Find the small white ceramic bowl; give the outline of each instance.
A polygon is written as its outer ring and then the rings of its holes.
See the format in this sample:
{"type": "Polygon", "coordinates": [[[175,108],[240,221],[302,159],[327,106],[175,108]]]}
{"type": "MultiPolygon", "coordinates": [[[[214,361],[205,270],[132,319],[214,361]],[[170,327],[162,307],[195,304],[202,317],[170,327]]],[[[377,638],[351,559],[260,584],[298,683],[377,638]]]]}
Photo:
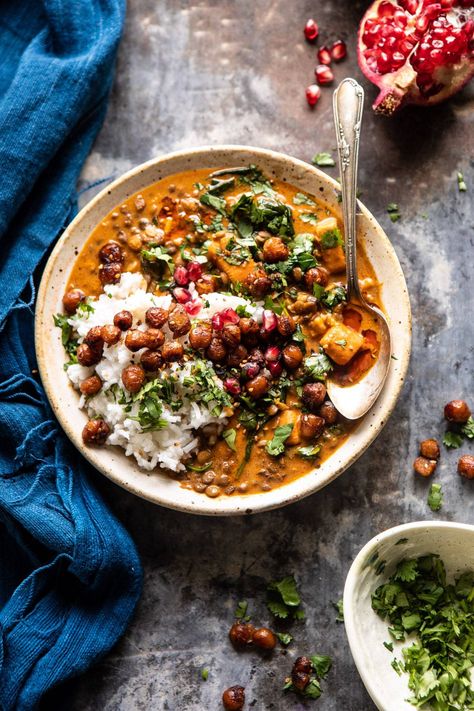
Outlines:
{"type": "Polygon", "coordinates": [[[148,162],[122,176],[91,200],[68,227],[56,245],[45,268],[38,294],[35,327],[36,351],[41,378],[54,412],[66,433],[81,453],[100,471],[116,483],[137,495],[170,508],[207,515],[231,515],[256,512],[283,506],[315,492],[333,480],[360,456],[380,432],[396,404],[408,366],[411,343],[411,315],[406,283],[396,255],[387,237],[372,215],[361,204],[358,225],[358,238],[365,247],[382,287],[382,298],[390,323],[395,356],[384,388],[377,402],[342,446],[317,469],[279,488],[260,494],[223,496],[213,499],[181,487],[178,482],[158,471],[150,474],[140,470],[134,460],[126,457],[121,449],[115,447],[85,448],[80,437],[87,417],[78,408],[78,395],[72,388],[63,370],[64,356],[59,329],[53,328],[53,314],[62,311],[62,299],[74,259],[92,230],[106,214],[134,193],[167,176],[191,169],[207,168],[211,170],[223,167],[256,164],[268,175],[290,182],[301,190],[318,196],[339,214],[338,183],[323,172],[302,161],[273,151],[241,146],[216,146],[177,152],[148,162]]]}
{"type": "Polygon", "coordinates": [[[384,711],[413,711],[414,707],[406,701],[410,694],[407,675],[398,676],[391,664],[394,657],[401,658],[401,649],[406,643],[392,641],[388,629],[389,623],[378,617],[371,607],[371,594],[393,573],[398,562],[404,558],[414,558],[432,553],[439,555],[446,567],[448,580],[474,568],[474,525],[430,521],[405,524],[390,529],[376,536],[364,546],[355,559],[346,578],[343,602],[345,627],[352,655],[365,687],[379,710],[384,711]],[[390,653],[383,645],[384,641],[394,643],[394,654],[390,653]],[[387,561],[383,572],[377,575],[377,565],[383,561],[387,561]]]}

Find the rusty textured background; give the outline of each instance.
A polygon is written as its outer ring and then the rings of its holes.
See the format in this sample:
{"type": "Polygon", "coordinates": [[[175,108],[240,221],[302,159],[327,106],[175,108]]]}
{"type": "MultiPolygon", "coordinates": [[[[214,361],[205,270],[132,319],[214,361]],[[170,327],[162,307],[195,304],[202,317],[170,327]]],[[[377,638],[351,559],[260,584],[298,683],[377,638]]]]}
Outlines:
{"type": "MultiPolygon", "coordinates": [[[[473,350],[473,291],[472,286],[474,165],[473,160],[473,92],[469,89],[444,106],[427,111],[410,109],[391,120],[374,117],[369,108],[376,91],[364,81],[368,93],[361,162],[362,198],[387,229],[406,273],[414,314],[414,350],[409,377],[394,415],[375,444],[346,474],[322,492],[284,510],[248,518],[215,520],[180,515],[136,499],[98,476],[101,489],[138,544],[145,570],[144,593],[135,618],[122,642],[91,671],[70,687],[67,708],[73,711],[196,711],[219,708],[222,689],[239,682],[247,688],[247,709],[306,709],[298,699],[281,695],[282,682],[297,653],[330,653],[335,661],[321,700],[306,704],[322,711],[368,711],[374,708],[359,679],[347,646],[343,626],[336,623],[331,601],[339,599],[350,562],[366,540],[387,527],[410,520],[438,518],[474,522],[474,485],[456,476],[457,453],[445,451],[436,477],[445,490],[445,505],[438,516],[426,506],[427,482],[415,480],[411,468],[419,438],[443,434],[442,404],[455,396],[472,396],[473,350]],[[238,654],[231,649],[226,637],[236,601],[245,597],[256,620],[268,621],[263,599],[266,582],[287,573],[296,573],[308,618],[294,628],[295,642],[286,654],[278,650],[269,661],[253,653],[238,654]],[[388,202],[398,202],[403,218],[393,225],[385,212],[388,202]],[[463,170],[469,192],[458,193],[456,171],[463,170]],[[198,673],[203,666],[209,669],[209,680],[203,683],[198,673]]],[[[356,61],[356,28],[367,3],[344,0],[131,0],[108,117],[82,177],[83,202],[94,194],[94,182],[106,180],[143,161],[173,149],[218,142],[243,143],[273,148],[310,160],[315,152],[334,148],[330,89],[326,89],[316,111],[308,110],[303,94],[315,66],[315,49],[303,40],[302,29],[307,17],[314,16],[320,24],[322,41],[340,37],[348,41],[349,58],[335,68],[337,80],[351,74],[362,80],[356,61]]]]}

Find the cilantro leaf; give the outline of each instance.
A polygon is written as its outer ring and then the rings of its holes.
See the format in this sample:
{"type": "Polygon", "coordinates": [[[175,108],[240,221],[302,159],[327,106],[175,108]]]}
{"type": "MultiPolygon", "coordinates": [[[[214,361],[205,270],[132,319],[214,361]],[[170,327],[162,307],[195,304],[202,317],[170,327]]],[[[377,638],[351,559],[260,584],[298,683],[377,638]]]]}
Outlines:
{"type": "Polygon", "coordinates": [[[236,437],[237,433],[235,429],[231,428],[222,432],[222,436],[229,448],[235,452],[236,450],[236,437]]]}
{"type": "Polygon", "coordinates": [[[313,164],[319,167],[335,167],[335,162],[330,153],[326,152],[320,152],[315,155],[312,160],[313,164]]]}
{"type": "Polygon", "coordinates": [[[398,221],[401,217],[401,213],[400,213],[398,204],[394,203],[389,203],[387,207],[387,212],[392,222],[394,222],[398,221]]]}
{"type": "Polygon", "coordinates": [[[286,425],[280,426],[275,429],[273,439],[267,443],[266,448],[267,453],[273,456],[278,456],[282,454],[285,450],[285,443],[291,434],[293,428],[293,424],[288,424],[286,425]]]}
{"type": "Polygon", "coordinates": [[[293,198],[293,203],[297,205],[301,205],[304,204],[312,206],[316,206],[316,203],[308,196],[302,193],[296,193],[294,197],[293,198]]]}
{"type": "Polygon", "coordinates": [[[267,586],[267,607],[273,615],[281,619],[286,619],[291,616],[296,619],[302,619],[304,615],[303,611],[299,607],[301,602],[294,576],[287,576],[281,580],[272,582],[267,586]]]}
{"type": "Polygon", "coordinates": [[[165,251],[161,246],[154,246],[146,249],[142,249],[140,254],[143,261],[153,264],[159,264],[166,265],[173,275],[175,266],[172,256],[165,251]]]}
{"type": "Polygon", "coordinates": [[[275,633],[281,644],[286,647],[287,646],[292,642],[293,638],[291,634],[287,633],[281,633],[277,632],[275,633]]]}
{"type": "Polygon", "coordinates": [[[428,496],[427,502],[432,511],[438,511],[441,509],[443,501],[443,495],[441,485],[432,483],[430,488],[428,496]]]}
{"type": "Polygon", "coordinates": [[[332,664],[332,659],[327,655],[314,655],[310,657],[312,666],[315,673],[318,677],[324,679],[327,675],[331,668],[332,664]]]}
{"type": "Polygon", "coordinates": [[[300,218],[303,222],[308,223],[313,225],[317,225],[318,221],[318,216],[312,213],[301,213],[300,218]]]}
{"type": "Polygon", "coordinates": [[[200,195],[200,202],[204,205],[212,208],[225,217],[226,213],[226,202],[224,198],[221,198],[208,192],[200,195]]]}
{"type": "Polygon", "coordinates": [[[321,445],[308,445],[310,446],[300,447],[297,451],[298,455],[306,459],[312,459],[316,458],[319,454],[321,450],[321,445]]]}
{"type": "Polygon", "coordinates": [[[321,350],[319,353],[311,355],[304,360],[304,367],[306,375],[313,379],[313,380],[324,381],[327,375],[333,368],[333,364],[324,352],[321,350]]]}
{"type": "Polygon", "coordinates": [[[471,415],[466,423],[462,426],[461,431],[463,435],[469,439],[473,439],[474,437],[474,419],[471,415]]]}
{"type": "Polygon", "coordinates": [[[337,228],[333,229],[334,230],[329,230],[322,235],[320,239],[320,245],[323,250],[329,249],[344,245],[344,241],[342,237],[341,231],[337,228]]]}
{"type": "Polygon", "coordinates": [[[448,448],[459,448],[462,444],[462,436],[455,432],[447,431],[443,437],[443,444],[448,448]]]}
{"type": "Polygon", "coordinates": [[[203,681],[207,681],[208,679],[209,674],[209,670],[205,668],[203,668],[200,673],[203,681]]]}
{"type": "Polygon", "coordinates": [[[235,618],[240,619],[242,619],[246,617],[248,606],[248,602],[244,600],[245,601],[239,601],[237,605],[236,609],[234,613],[235,618]]]}
{"type": "Polygon", "coordinates": [[[402,581],[407,582],[415,580],[419,573],[417,567],[417,561],[414,559],[405,559],[400,562],[397,566],[396,571],[394,575],[394,579],[402,581]]]}
{"type": "Polygon", "coordinates": [[[338,602],[333,602],[331,603],[337,612],[336,622],[344,622],[344,613],[343,604],[343,600],[342,598],[337,601],[338,602]]]}

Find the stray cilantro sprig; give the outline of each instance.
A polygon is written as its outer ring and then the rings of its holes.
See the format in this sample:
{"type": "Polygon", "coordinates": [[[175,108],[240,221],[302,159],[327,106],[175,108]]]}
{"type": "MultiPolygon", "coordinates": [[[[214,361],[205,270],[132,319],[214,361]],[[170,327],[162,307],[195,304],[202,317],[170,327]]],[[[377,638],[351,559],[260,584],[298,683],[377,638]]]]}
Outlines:
{"type": "Polygon", "coordinates": [[[304,612],[300,607],[301,601],[294,576],[287,576],[281,580],[271,582],[267,588],[267,607],[274,616],[282,620],[290,619],[292,618],[298,620],[304,619],[304,612]]]}
{"type": "Polygon", "coordinates": [[[284,691],[291,691],[296,693],[299,695],[309,699],[317,699],[321,696],[322,692],[320,681],[326,678],[332,666],[332,659],[327,655],[313,655],[308,659],[310,659],[312,670],[312,674],[309,683],[301,690],[294,685],[291,677],[289,677],[285,680],[284,691]]]}
{"type": "Polygon", "coordinates": [[[392,222],[395,222],[401,219],[401,213],[400,213],[398,204],[392,202],[387,205],[387,212],[392,222]]]}
{"type": "Polygon", "coordinates": [[[326,152],[320,152],[315,155],[312,160],[313,164],[319,167],[335,167],[335,162],[330,153],[326,152]]]}
{"type": "Polygon", "coordinates": [[[442,507],[443,501],[443,494],[441,485],[432,483],[428,495],[427,503],[431,510],[435,512],[439,511],[442,507]]]}
{"type": "MultiPolygon", "coordinates": [[[[413,695],[408,701],[418,708],[428,704],[437,711],[467,710],[474,708],[474,691],[471,685],[470,671],[474,664],[474,572],[463,573],[453,584],[447,584],[444,564],[438,556],[432,554],[415,559],[402,560],[388,581],[376,589],[372,596],[372,607],[377,614],[391,624],[389,631],[394,639],[404,641],[407,634],[416,633],[416,641],[402,650],[403,659],[393,659],[392,666],[399,676],[404,672],[409,675],[408,685],[413,695]]],[[[391,651],[392,643],[385,643],[386,648],[391,651]]]]}
{"type": "Polygon", "coordinates": [[[249,615],[247,615],[248,607],[248,602],[245,600],[238,602],[236,609],[234,613],[235,618],[247,622],[251,619],[249,615]]]}
{"type": "Polygon", "coordinates": [[[343,599],[339,599],[337,602],[333,602],[331,603],[334,608],[337,612],[337,615],[335,621],[339,623],[343,623],[344,621],[343,599]]]}
{"type": "Polygon", "coordinates": [[[466,422],[456,431],[452,430],[448,430],[443,437],[443,444],[448,448],[459,448],[463,442],[463,437],[470,439],[474,439],[474,419],[471,415],[466,422]]]}
{"type": "Polygon", "coordinates": [[[467,186],[462,172],[457,172],[457,178],[458,188],[459,192],[466,192],[467,190],[467,186]]]}

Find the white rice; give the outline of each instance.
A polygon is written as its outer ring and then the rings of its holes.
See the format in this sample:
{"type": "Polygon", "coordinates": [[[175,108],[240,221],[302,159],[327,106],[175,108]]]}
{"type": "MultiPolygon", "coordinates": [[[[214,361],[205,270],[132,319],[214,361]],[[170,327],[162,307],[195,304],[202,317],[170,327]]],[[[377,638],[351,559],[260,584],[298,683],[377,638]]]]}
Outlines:
{"type": "MultiPolygon", "coordinates": [[[[122,446],[127,456],[134,456],[140,467],[150,471],[157,467],[178,471],[186,469],[184,463],[200,444],[197,435],[199,430],[211,424],[218,435],[229,421],[225,410],[213,413],[216,402],[203,403],[196,385],[185,380],[192,375],[195,360],[188,360],[183,365],[175,363],[160,371],[159,380],[171,375],[176,379],[175,390],[183,404],[175,412],[163,401],[161,418],[167,423],[163,430],[143,431],[136,417],[139,409],[139,403],[120,403],[125,393],[121,380],[122,370],[133,362],[138,363],[144,349],[134,354],[124,344],[122,339],[118,344],[104,347],[103,359],[95,367],[85,367],[78,364],[69,365],[66,373],[77,390],[81,381],[97,372],[103,383],[100,393],[90,398],[80,395],[79,407],[85,410],[90,418],[99,416],[107,422],[111,431],[106,444],[122,446]]],[[[80,344],[91,327],[113,324],[114,315],[122,309],[132,312],[134,323],[141,322],[140,329],[146,330],[145,313],[152,305],[168,309],[171,303],[171,295],[156,296],[146,290],[146,283],[141,274],[125,272],[118,284],[105,286],[104,293],[97,298],[87,300],[93,310],[88,311],[82,309],[68,320],[76,333],[80,344]]],[[[189,287],[194,300],[201,302],[202,307],[195,319],[208,319],[223,309],[245,306],[248,312],[260,321],[264,309],[241,297],[219,293],[206,294],[201,301],[192,283],[189,287]]],[[[166,325],[163,330],[168,340],[174,338],[166,325]]],[[[223,389],[222,382],[215,375],[215,384],[223,389]]],[[[188,341],[186,336],[179,340],[185,345],[188,341]]]]}

